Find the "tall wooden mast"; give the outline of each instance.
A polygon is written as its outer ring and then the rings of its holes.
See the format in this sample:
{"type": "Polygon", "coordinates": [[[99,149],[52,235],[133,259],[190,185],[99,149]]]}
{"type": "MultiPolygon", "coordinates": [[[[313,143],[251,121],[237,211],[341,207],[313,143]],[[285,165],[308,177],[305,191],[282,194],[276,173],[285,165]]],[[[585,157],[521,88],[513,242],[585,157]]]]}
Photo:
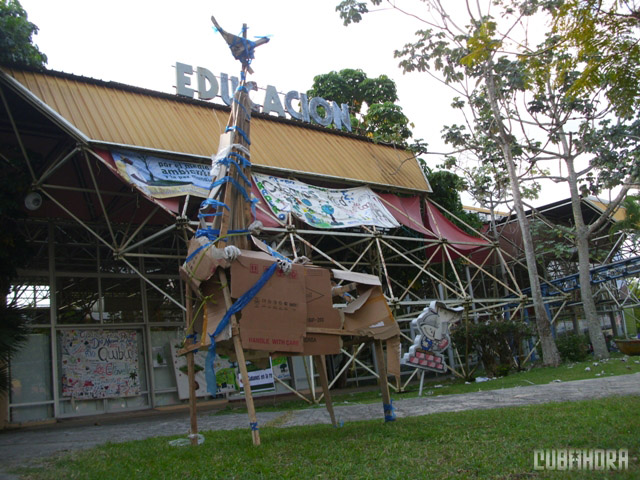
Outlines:
{"type": "MultiPolygon", "coordinates": [[[[250,65],[256,47],[267,42],[267,37],[254,42],[247,39],[247,25],[243,25],[241,37],[225,32],[212,16],[213,23],[228,44],[234,57],[242,63],[241,80],[238,87],[234,93],[229,121],[220,140],[217,154],[212,157],[212,183],[208,198],[202,203],[199,213],[199,229],[195,237],[206,237],[215,248],[225,249],[225,255],[229,247],[246,250],[250,249],[248,235],[255,219],[252,207],[251,190],[250,131],[251,105],[246,84],[247,73],[253,73],[250,65]]],[[[197,423],[194,358],[195,350],[203,343],[196,341],[193,329],[193,308],[189,308],[195,299],[192,287],[187,281],[186,293],[187,309],[187,337],[192,340],[186,344],[190,397],[191,433],[192,444],[197,444],[197,423]]],[[[260,437],[247,368],[236,316],[231,314],[230,321],[234,349],[244,388],[253,443],[259,446],[260,437]]],[[[225,304],[228,312],[232,305],[227,275],[223,268],[218,268],[218,278],[209,278],[200,284],[200,291],[206,290],[210,283],[213,288],[222,286],[225,304]]],[[[215,332],[211,336],[211,364],[215,355],[215,332]]],[[[240,251],[229,253],[232,257],[240,251]]],[[[204,317],[208,313],[205,304],[204,317]]]]}

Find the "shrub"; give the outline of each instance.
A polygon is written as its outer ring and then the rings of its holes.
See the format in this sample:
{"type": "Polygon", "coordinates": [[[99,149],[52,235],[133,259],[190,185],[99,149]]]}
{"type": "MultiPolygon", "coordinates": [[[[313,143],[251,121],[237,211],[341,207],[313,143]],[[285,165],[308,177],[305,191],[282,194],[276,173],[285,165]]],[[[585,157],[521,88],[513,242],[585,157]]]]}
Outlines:
{"type": "Polygon", "coordinates": [[[519,369],[519,360],[522,353],[522,344],[524,340],[532,335],[531,328],[523,322],[519,321],[506,320],[498,317],[487,321],[476,324],[469,322],[468,326],[462,325],[452,333],[452,341],[457,347],[459,351],[463,351],[467,341],[469,342],[469,348],[477,352],[485,368],[485,373],[489,376],[506,376],[514,365],[519,369]]]}
{"type": "Polygon", "coordinates": [[[584,335],[569,334],[567,335],[556,337],[556,344],[559,352],[563,360],[568,361],[583,361],[587,359],[589,355],[589,343],[588,338],[584,335]]]}

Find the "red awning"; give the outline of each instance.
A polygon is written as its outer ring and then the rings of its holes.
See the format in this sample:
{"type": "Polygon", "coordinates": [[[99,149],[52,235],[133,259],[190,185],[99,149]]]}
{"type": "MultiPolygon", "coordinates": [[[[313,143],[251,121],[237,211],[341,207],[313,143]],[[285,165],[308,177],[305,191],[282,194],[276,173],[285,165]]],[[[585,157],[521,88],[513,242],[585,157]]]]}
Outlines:
{"type": "MultiPolygon", "coordinates": [[[[447,248],[452,260],[462,256],[466,256],[492,245],[489,241],[481,237],[477,237],[469,234],[447,219],[442,212],[426,199],[424,214],[424,225],[439,239],[446,240],[446,247],[442,244],[442,248],[447,248]]],[[[445,252],[439,252],[435,258],[446,258],[445,252]]]]}
{"type": "Polygon", "coordinates": [[[399,197],[393,194],[378,194],[385,206],[398,222],[405,226],[430,238],[435,238],[434,234],[425,228],[421,216],[420,202],[421,200],[419,196],[407,197],[399,197]]]}

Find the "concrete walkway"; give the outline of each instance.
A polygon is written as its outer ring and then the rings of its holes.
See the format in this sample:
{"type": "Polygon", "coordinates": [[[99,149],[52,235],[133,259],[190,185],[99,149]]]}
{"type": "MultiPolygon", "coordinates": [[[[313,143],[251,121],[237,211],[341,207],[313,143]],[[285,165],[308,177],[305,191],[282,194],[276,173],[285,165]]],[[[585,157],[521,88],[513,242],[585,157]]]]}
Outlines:
{"type": "MultiPolygon", "coordinates": [[[[37,463],[48,457],[61,452],[87,448],[108,442],[121,442],[159,436],[187,435],[189,428],[189,416],[187,412],[119,418],[93,418],[93,423],[77,421],[63,422],[52,426],[0,432],[0,479],[19,478],[3,473],[14,466],[37,463]]],[[[617,395],[640,395],[640,373],[568,382],[553,382],[549,384],[453,395],[427,396],[403,399],[396,394],[394,402],[397,418],[425,415],[440,412],[451,412],[602,398],[617,395]]],[[[258,413],[259,426],[276,426],[280,428],[331,422],[325,407],[311,409],[258,413]]],[[[198,425],[200,431],[248,428],[248,418],[246,414],[214,415],[210,412],[199,412],[198,425]]],[[[335,410],[338,421],[349,422],[372,419],[383,421],[382,403],[335,406],[335,410]]]]}

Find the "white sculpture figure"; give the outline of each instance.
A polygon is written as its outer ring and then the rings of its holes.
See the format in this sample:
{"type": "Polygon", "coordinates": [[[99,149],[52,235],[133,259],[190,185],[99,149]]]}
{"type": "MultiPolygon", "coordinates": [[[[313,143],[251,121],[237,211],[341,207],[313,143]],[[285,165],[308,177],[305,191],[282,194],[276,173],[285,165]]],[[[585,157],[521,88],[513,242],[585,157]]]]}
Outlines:
{"type": "Polygon", "coordinates": [[[450,345],[449,325],[457,322],[461,319],[463,307],[449,308],[442,302],[433,301],[417,318],[412,321],[412,326],[420,333],[414,338],[414,343],[402,359],[403,364],[426,370],[436,371],[442,373],[447,369],[444,353],[450,345]]]}

